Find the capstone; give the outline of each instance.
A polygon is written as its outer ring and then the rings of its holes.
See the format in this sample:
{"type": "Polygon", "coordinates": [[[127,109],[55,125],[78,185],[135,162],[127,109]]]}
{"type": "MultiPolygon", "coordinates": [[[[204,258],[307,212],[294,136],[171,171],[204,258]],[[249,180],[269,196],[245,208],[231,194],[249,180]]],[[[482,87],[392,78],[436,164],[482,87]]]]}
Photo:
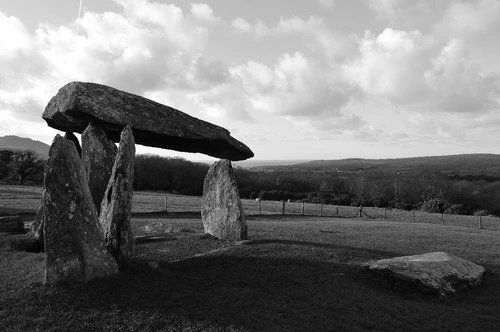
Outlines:
{"type": "Polygon", "coordinates": [[[193,117],[173,108],[136,95],[121,91],[108,86],[93,83],[71,82],[62,87],[54,97],[49,102],[42,116],[50,127],[64,131],[72,131],[82,133],[91,122],[103,129],[109,138],[115,142],[119,141],[121,131],[127,124],[133,129],[135,139],[138,144],[187,152],[199,152],[215,157],[233,160],[243,160],[253,157],[253,153],[246,145],[232,137],[226,129],[193,117]]]}

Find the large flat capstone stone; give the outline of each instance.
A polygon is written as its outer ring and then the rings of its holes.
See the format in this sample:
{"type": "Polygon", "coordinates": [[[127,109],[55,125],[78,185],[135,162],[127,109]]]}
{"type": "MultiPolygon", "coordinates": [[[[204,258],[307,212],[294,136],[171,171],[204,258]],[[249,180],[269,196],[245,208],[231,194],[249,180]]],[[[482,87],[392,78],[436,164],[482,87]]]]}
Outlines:
{"type": "Polygon", "coordinates": [[[127,125],[131,126],[136,143],[144,145],[187,152],[199,152],[222,159],[237,160],[243,160],[253,157],[253,153],[246,145],[232,137],[226,129],[190,116],[176,109],[133,94],[121,91],[101,84],[78,82],[71,82],[64,86],[59,91],[49,102],[42,116],[50,127],[64,131],[72,131],[82,133],[91,122],[104,130],[109,138],[115,142],[119,142],[121,130],[127,125]]]}
{"type": "Polygon", "coordinates": [[[481,266],[461,258],[442,252],[434,252],[420,255],[406,256],[380,260],[369,264],[368,269],[378,275],[393,281],[401,281],[406,285],[412,286],[415,290],[442,295],[455,292],[459,289],[480,285],[485,269],[481,266]]]}

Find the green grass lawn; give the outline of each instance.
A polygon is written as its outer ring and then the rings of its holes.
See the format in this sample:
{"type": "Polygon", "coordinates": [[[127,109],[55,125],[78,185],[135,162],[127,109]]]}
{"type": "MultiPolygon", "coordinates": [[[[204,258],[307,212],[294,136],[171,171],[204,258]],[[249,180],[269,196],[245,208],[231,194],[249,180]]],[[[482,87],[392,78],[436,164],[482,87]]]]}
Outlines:
{"type": "Polygon", "coordinates": [[[395,223],[369,220],[310,217],[250,217],[248,221],[250,243],[237,245],[204,235],[201,220],[194,215],[172,215],[167,217],[145,214],[133,219],[137,248],[136,265],[113,278],[93,281],[85,285],[51,287],[42,285],[45,254],[27,252],[12,248],[11,241],[23,235],[0,233],[0,331],[26,331],[43,330],[58,331],[97,330],[122,331],[171,330],[194,331],[361,331],[365,330],[388,331],[417,331],[434,330],[457,331],[498,331],[500,324],[500,232],[438,225],[395,223]],[[391,288],[368,275],[362,265],[371,260],[434,251],[444,251],[483,265],[488,269],[481,287],[443,298],[439,298],[391,288]],[[150,266],[147,261],[159,262],[157,269],[150,266]],[[202,256],[186,259],[207,252],[202,256]]]}

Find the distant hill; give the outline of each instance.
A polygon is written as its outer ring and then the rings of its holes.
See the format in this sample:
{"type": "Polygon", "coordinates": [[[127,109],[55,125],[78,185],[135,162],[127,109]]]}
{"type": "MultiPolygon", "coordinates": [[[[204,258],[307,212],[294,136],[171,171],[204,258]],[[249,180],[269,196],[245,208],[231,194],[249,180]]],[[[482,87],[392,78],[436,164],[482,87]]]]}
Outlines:
{"type": "Polygon", "coordinates": [[[35,152],[39,154],[42,158],[47,158],[50,146],[42,142],[30,139],[30,138],[19,137],[19,136],[10,135],[6,136],[0,137],[0,149],[25,150],[30,150],[35,152]]]}
{"type": "Polygon", "coordinates": [[[389,159],[369,159],[355,158],[336,160],[317,160],[290,165],[274,166],[264,166],[254,167],[255,170],[277,171],[281,170],[294,171],[303,171],[323,173],[369,173],[373,172],[380,173],[402,173],[420,171],[437,171],[445,174],[470,175],[485,175],[489,176],[500,177],[500,154],[462,154],[460,155],[435,156],[389,159]]]}

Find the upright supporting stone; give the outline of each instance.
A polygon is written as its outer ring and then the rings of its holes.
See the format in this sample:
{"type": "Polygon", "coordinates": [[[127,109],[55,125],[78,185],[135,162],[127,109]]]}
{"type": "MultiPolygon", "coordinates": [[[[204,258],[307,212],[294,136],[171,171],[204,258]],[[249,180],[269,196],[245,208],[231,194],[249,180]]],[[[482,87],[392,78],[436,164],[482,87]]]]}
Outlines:
{"type": "Polygon", "coordinates": [[[44,228],[46,212],[45,203],[44,205],[45,188],[42,193],[42,195],[41,202],[39,206],[34,220],[31,226],[29,236],[37,242],[38,242],[41,247],[43,248],[44,242],[43,227],[44,228]]]}
{"type": "Polygon", "coordinates": [[[51,284],[62,282],[86,282],[92,279],[111,275],[117,272],[117,266],[112,256],[107,253],[96,211],[86,180],[83,164],[73,143],[57,135],[54,140],[50,149],[45,175],[45,192],[44,196],[45,216],[44,234],[46,258],[46,271],[45,282],[51,284]]]}
{"type": "Polygon", "coordinates": [[[243,209],[238,190],[237,184],[230,161],[228,160],[219,160],[211,166],[205,178],[201,210],[202,219],[205,232],[210,234],[220,239],[239,240],[247,239],[247,226],[245,221],[243,209]]]}
{"type": "Polygon", "coordinates": [[[117,151],[116,145],[112,141],[108,139],[104,131],[98,127],[90,123],[82,134],[82,157],[90,191],[98,214],[100,213],[101,205],[111,174],[117,151]]]}
{"type": "Polygon", "coordinates": [[[73,142],[74,143],[77,150],[79,156],[82,156],[82,148],[79,142],[77,137],[75,136],[73,132],[69,131],[66,131],[64,138],[73,142]]]}
{"type": "Polygon", "coordinates": [[[131,128],[128,126],[123,129],[117,155],[101,206],[100,223],[103,230],[106,243],[109,251],[118,262],[119,264],[133,255],[134,247],[134,239],[131,224],[131,214],[133,190],[134,167],[135,153],[135,143],[133,134],[131,128]]]}

